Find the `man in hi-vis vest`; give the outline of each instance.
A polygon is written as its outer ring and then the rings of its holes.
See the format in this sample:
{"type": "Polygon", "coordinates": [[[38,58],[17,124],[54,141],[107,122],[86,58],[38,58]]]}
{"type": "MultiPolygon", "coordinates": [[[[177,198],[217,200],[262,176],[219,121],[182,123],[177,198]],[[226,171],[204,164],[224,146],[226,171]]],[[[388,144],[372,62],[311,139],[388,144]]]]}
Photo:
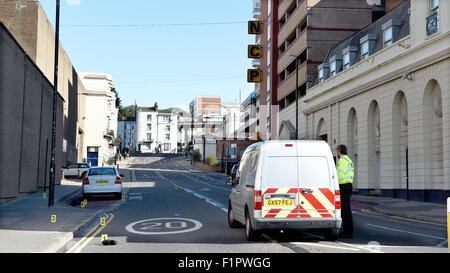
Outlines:
{"type": "Polygon", "coordinates": [[[352,238],[353,234],[353,224],[351,206],[350,201],[352,193],[352,185],[354,177],[354,165],[352,161],[347,154],[347,147],[344,145],[339,145],[337,148],[337,154],[339,159],[337,163],[337,173],[339,181],[340,192],[341,198],[341,212],[343,224],[343,233],[341,237],[352,238]]]}

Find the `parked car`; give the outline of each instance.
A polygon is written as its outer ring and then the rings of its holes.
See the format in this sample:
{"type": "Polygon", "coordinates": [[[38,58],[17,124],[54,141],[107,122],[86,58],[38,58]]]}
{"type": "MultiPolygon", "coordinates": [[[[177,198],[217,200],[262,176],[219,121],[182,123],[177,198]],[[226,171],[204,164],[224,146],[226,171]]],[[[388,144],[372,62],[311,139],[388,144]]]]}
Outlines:
{"type": "Polygon", "coordinates": [[[330,147],[325,141],[294,141],[269,141],[256,143],[248,147],[243,154],[236,177],[232,184],[232,191],[229,197],[228,214],[228,220],[230,227],[235,228],[244,225],[246,238],[250,240],[256,240],[263,229],[299,229],[320,229],[324,231],[327,239],[336,240],[342,223],[339,185],[335,165],[330,147]]]}
{"type": "Polygon", "coordinates": [[[71,163],[66,166],[66,167],[62,169],[64,174],[64,177],[72,177],[83,178],[84,176],[90,168],[89,164],[85,163],[71,163]]]}
{"type": "Polygon", "coordinates": [[[122,179],[123,175],[120,175],[116,167],[107,167],[94,167],[89,170],[86,177],[83,180],[82,187],[82,191],[83,199],[87,198],[90,194],[114,194],[118,200],[122,198],[122,179]]]}

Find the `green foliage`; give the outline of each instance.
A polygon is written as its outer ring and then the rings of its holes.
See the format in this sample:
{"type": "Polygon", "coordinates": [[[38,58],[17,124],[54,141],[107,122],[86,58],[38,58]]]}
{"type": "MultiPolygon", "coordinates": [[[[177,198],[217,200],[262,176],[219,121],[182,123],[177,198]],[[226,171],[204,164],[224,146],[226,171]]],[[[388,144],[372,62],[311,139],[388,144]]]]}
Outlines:
{"type": "Polygon", "coordinates": [[[201,157],[200,151],[198,150],[196,150],[194,151],[192,157],[193,155],[193,160],[196,161],[200,161],[201,157]]]}
{"type": "Polygon", "coordinates": [[[209,155],[206,159],[206,163],[210,166],[217,166],[219,163],[218,159],[213,155],[209,155]]]}
{"type": "Polygon", "coordinates": [[[119,107],[118,120],[122,120],[122,117],[129,118],[135,117],[135,105],[128,105],[130,106],[123,107],[121,106],[119,107]]]}

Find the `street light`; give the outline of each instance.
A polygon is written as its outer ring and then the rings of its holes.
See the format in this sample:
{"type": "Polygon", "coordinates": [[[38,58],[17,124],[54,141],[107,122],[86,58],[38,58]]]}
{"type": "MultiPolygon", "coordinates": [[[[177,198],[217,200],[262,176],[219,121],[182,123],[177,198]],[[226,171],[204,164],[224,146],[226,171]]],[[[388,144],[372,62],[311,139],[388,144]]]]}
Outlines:
{"type": "Polygon", "coordinates": [[[288,56],[295,57],[296,69],[296,79],[295,98],[296,108],[295,123],[296,121],[295,130],[295,139],[298,140],[298,59],[299,55],[291,54],[288,56]]]}
{"type": "Polygon", "coordinates": [[[49,191],[49,196],[48,205],[49,207],[54,205],[55,178],[55,174],[56,170],[55,165],[55,158],[56,154],[55,150],[56,138],[56,125],[57,103],[57,98],[58,68],[59,46],[59,28],[60,6],[60,0],[56,0],[56,12],[55,35],[55,47],[54,78],[54,82],[53,105],[52,130],[51,156],[50,172],[49,191]]]}

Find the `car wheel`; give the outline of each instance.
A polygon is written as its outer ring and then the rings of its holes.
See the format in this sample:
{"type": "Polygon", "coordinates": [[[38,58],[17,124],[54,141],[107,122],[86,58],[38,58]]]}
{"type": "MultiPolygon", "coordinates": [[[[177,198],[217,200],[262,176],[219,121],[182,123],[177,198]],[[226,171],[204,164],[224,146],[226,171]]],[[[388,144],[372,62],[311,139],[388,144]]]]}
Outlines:
{"type": "Polygon", "coordinates": [[[235,220],[234,218],[234,214],[231,207],[231,204],[229,204],[228,211],[228,222],[230,227],[233,228],[238,228],[240,227],[240,223],[235,220]]]}
{"type": "Polygon", "coordinates": [[[331,229],[327,229],[325,233],[325,239],[329,241],[335,241],[338,237],[340,229],[335,229],[337,228],[333,229],[333,228],[331,229]]]}
{"type": "Polygon", "coordinates": [[[248,241],[253,241],[257,240],[259,235],[259,231],[253,229],[248,211],[246,211],[245,218],[245,234],[248,241]]]}

